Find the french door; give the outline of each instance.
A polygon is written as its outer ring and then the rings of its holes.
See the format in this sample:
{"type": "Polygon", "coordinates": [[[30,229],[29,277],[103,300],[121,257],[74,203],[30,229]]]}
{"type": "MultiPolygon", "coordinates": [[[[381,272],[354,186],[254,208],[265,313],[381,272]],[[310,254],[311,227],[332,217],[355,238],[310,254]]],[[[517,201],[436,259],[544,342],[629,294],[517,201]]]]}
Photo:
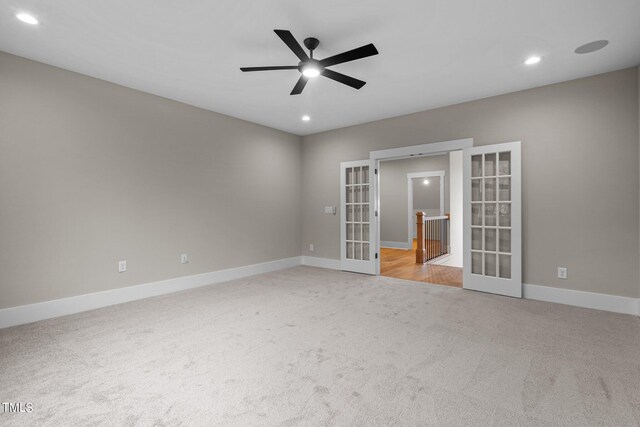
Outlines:
{"type": "Polygon", "coordinates": [[[464,210],[463,221],[464,225],[463,262],[463,288],[522,298],[521,255],[521,157],[520,142],[507,143],[467,148],[463,149],[463,200],[464,210]]]}
{"type": "Polygon", "coordinates": [[[340,219],[341,223],[341,270],[370,274],[376,274],[376,259],[374,233],[374,210],[372,206],[373,192],[374,170],[370,160],[341,162],[340,185],[341,193],[340,219]]]}

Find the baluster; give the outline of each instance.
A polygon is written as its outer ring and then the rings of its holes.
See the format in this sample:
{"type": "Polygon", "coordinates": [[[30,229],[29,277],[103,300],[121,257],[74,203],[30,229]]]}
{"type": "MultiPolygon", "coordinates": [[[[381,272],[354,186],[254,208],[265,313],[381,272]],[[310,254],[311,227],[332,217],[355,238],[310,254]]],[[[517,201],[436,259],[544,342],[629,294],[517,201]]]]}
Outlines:
{"type": "Polygon", "coordinates": [[[431,233],[429,236],[429,247],[431,250],[431,256],[429,256],[429,259],[433,259],[433,257],[435,254],[435,249],[436,249],[433,245],[433,239],[435,239],[436,235],[436,225],[435,221],[432,220],[428,222],[432,223],[431,224],[431,233]]]}
{"type": "Polygon", "coordinates": [[[430,224],[429,243],[429,248],[430,252],[429,259],[432,259],[433,257],[433,243],[432,245],[434,230],[434,225],[432,220],[430,220],[429,222],[430,224]]]}
{"type": "Polygon", "coordinates": [[[445,246],[445,253],[448,253],[448,249],[449,229],[449,219],[445,220],[446,235],[445,246]]]}
{"type": "Polygon", "coordinates": [[[427,228],[427,232],[425,236],[425,245],[427,249],[427,260],[431,259],[430,258],[430,250],[431,250],[429,241],[431,232],[430,227],[431,229],[431,222],[428,220],[426,220],[427,228]]]}
{"type": "Polygon", "coordinates": [[[437,220],[433,220],[435,221],[432,221],[433,227],[432,248],[432,259],[436,257],[437,249],[437,220]]]}
{"type": "Polygon", "coordinates": [[[437,255],[435,256],[440,256],[441,254],[441,246],[442,238],[441,225],[442,223],[440,219],[439,218],[437,222],[438,228],[438,234],[437,251],[437,255]]]}
{"type": "Polygon", "coordinates": [[[442,223],[440,219],[438,221],[437,219],[438,230],[438,234],[437,251],[437,255],[435,256],[440,256],[441,254],[441,246],[442,238],[441,225],[442,223]]]}
{"type": "Polygon", "coordinates": [[[429,241],[431,230],[430,231],[431,223],[429,220],[426,220],[427,228],[427,232],[425,235],[425,245],[427,249],[427,260],[431,259],[430,258],[430,246],[429,241]]]}
{"type": "MultiPolygon", "coordinates": [[[[425,254],[425,261],[423,262],[427,262],[429,258],[429,248],[428,243],[429,229],[430,225],[428,220],[426,218],[425,220],[425,232],[424,236],[425,254]]],[[[426,212],[425,214],[425,219],[426,217],[426,212]]]]}
{"type": "Polygon", "coordinates": [[[440,248],[441,255],[445,253],[444,250],[444,241],[446,234],[444,230],[445,225],[445,220],[441,220],[441,245],[440,243],[441,250],[440,248]]]}
{"type": "Polygon", "coordinates": [[[445,235],[444,230],[443,228],[445,224],[444,220],[441,219],[440,222],[440,255],[444,254],[443,246],[445,235]]]}
{"type": "Polygon", "coordinates": [[[429,225],[428,220],[424,219],[424,233],[422,237],[424,249],[425,249],[424,254],[424,261],[422,262],[426,262],[428,259],[428,249],[427,242],[429,230],[428,229],[429,225]]]}
{"type": "Polygon", "coordinates": [[[436,245],[436,256],[439,256],[440,254],[440,241],[441,237],[440,228],[441,223],[440,220],[437,220],[436,225],[437,223],[437,231],[438,235],[436,245]]]}

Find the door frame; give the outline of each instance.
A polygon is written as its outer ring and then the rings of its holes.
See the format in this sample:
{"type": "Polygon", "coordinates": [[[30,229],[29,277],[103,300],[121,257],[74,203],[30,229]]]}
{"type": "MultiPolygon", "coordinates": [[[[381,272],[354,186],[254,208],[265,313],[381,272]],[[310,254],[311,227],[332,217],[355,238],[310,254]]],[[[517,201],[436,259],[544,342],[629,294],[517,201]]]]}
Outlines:
{"type": "Polygon", "coordinates": [[[439,171],[432,171],[407,173],[408,209],[408,244],[407,249],[412,251],[413,245],[413,233],[415,221],[413,212],[414,208],[413,203],[413,179],[420,178],[439,177],[439,215],[444,216],[445,203],[444,198],[445,185],[444,184],[446,173],[443,169],[439,171]]]}
{"type": "MultiPolygon", "coordinates": [[[[373,218],[375,234],[373,241],[376,255],[380,253],[380,219],[379,181],[380,177],[378,173],[381,161],[409,158],[417,156],[429,156],[441,154],[446,154],[451,151],[455,151],[473,147],[473,138],[461,139],[395,148],[381,150],[371,151],[370,154],[371,165],[374,169],[373,190],[373,202],[372,206],[375,214],[373,218]]],[[[380,257],[375,258],[375,274],[380,276],[380,257]]]]}

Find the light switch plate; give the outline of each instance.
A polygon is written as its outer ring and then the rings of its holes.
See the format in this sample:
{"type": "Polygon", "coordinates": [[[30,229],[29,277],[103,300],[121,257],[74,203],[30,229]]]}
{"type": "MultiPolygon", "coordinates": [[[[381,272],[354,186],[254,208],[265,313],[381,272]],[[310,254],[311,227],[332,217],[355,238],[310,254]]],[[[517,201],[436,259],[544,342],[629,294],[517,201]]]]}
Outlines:
{"type": "Polygon", "coordinates": [[[558,278],[563,279],[567,279],[568,275],[568,269],[565,267],[558,267],[558,278]]]}
{"type": "Polygon", "coordinates": [[[324,215],[325,214],[329,214],[334,215],[336,214],[336,207],[334,206],[325,206],[323,210],[324,215]]]}

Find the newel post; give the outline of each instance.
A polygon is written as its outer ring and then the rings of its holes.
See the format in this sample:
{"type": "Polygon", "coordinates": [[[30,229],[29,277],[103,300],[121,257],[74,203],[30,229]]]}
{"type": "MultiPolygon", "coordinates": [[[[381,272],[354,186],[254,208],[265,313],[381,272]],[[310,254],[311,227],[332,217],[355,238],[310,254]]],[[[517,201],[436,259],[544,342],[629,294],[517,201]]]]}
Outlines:
{"type": "Polygon", "coordinates": [[[417,237],[416,259],[416,263],[423,264],[425,263],[426,252],[425,247],[425,235],[424,218],[425,212],[416,212],[417,220],[417,232],[416,239],[417,237]]]}

